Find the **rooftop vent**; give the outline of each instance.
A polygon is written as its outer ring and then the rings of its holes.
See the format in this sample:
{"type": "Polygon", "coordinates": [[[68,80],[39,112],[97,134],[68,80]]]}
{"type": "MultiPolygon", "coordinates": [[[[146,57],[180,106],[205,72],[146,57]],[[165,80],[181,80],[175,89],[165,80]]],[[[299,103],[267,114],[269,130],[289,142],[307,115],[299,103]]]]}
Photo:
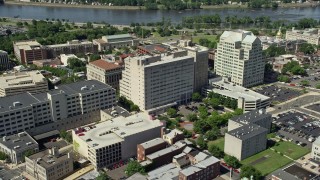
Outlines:
{"type": "Polygon", "coordinates": [[[26,145],[28,146],[34,143],[30,142],[27,142],[26,145]]]}
{"type": "Polygon", "coordinates": [[[13,101],[13,106],[16,107],[22,105],[22,103],[18,101],[14,102],[13,101]]]}
{"type": "Polygon", "coordinates": [[[25,132],[20,132],[22,133],[18,133],[18,137],[22,137],[27,135],[26,134],[25,132]]]}
{"type": "Polygon", "coordinates": [[[87,86],[83,86],[82,88],[81,86],[81,91],[86,90],[89,88],[87,86]]]}
{"type": "Polygon", "coordinates": [[[19,146],[14,146],[14,149],[19,149],[21,147],[19,146]]]}

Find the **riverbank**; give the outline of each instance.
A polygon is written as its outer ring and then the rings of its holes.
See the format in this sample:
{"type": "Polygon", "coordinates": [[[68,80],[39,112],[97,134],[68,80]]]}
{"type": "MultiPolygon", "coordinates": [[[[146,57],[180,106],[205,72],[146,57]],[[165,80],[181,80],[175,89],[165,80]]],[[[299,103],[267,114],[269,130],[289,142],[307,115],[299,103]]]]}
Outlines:
{"type": "MultiPolygon", "coordinates": [[[[8,1],[7,1],[6,0],[5,4],[13,5],[34,6],[54,7],[75,8],[84,8],[103,9],[124,10],[143,10],[146,8],[143,6],[116,6],[96,5],[88,5],[80,4],[82,5],[67,4],[51,3],[31,2],[8,1]]],[[[243,9],[248,9],[247,5],[208,5],[210,6],[205,5],[200,7],[202,8],[200,9],[238,9],[236,8],[243,9]]],[[[291,8],[310,7],[319,6],[319,4],[303,3],[296,3],[294,4],[290,3],[286,3],[284,4],[279,4],[279,8],[291,8]]]]}

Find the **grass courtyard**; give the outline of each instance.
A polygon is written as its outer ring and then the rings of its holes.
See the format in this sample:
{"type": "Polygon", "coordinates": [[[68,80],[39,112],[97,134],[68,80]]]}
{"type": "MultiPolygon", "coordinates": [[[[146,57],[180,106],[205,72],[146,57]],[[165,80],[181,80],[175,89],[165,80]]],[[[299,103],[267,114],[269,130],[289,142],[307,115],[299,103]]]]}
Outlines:
{"type": "Polygon", "coordinates": [[[266,150],[261,152],[246,159],[240,162],[244,165],[251,165],[261,172],[264,176],[272,172],[281,167],[286,165],[291,162],[293,161],[288,158],[283,156],[278,153],[275,152],[270,149],[268,149],[266,150]]]}
{"type": "Polygon", "coordinates": [[[283,141],[285,142],[279,142],[279,144],[280,145],[271,147],[279,152],[284,153],[282,154],[286,155],[291,158],[296,160],[297,159],[306,154],[310,152],[311,151],[307,148],[299,146],[291,142],[287,142],[283,141]]]}
{"type": "Polygon", "coordinates": [[[218,147],[223,151],[224,149],[224,143],[225,141],[223,137],[221,138],[220,138],[216,140],[208,142],[208,146],[211,144],[213,144],[218,147]]]}
{"type": "Polygon", "coordinates": [[[292,160],[288,158],[297,159],[311,151],[306,148],[297,145],[291,142],[278,142],[278,145],[273,146],[272,149],[276,150],[277,152],[274,151],[270,149],[268,149],[250,157],[240,162],[244,165],[252,165],[264,175],[267,175],[272,172],[279,168],[280,168],[292,162],[292,160]],[[285,157],[284,155],[289,156],[285,157]]]}

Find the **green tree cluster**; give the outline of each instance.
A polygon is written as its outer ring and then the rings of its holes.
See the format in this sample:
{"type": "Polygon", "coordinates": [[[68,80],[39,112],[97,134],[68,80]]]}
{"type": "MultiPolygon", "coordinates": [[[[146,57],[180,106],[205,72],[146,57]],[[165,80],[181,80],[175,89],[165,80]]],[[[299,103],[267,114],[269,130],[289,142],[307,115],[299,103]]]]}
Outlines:
{"type": "Polygon", "coordinates": [[[285,48],[283,47],[277,47],[276,45],[272,45],[270,46],[265,50],[263,52],[266,57],[274,57],[282,55],[286,53],[285,48]]]}
{"type": "Polygon", "coordinates": [[[220,158],[224,157],[224,153],[220,148],[213,144],[209,144],[208,149],[209,152],[215,157],[220,158]]]}
{"type": "Polygon", "coordinates": [[[171,118],[173,118],[177,116],[177,110],[173,108],[169,108],[168,110],[167,108],[167,115],[171,118]]]}
{"type": "Polygon", "coordinates": [[[200,93],[196,92],[192,94],[192,101],[199,102],[202,100],[202,97],[200,93]]]}
{"type": "Polygon", "coordinates": [[[217,48],[217,41],[209,41],[211,40],[201,38],[200,40],[199,38],[199,43],[202,47],[203,46],[210,48],[217,48]]]}
{"type": "Polygon", "coordinates": [[[69,58],[67,61],[68,64],[68,68],[72,69],[75,72],[81,72],[81,71],[85,72],[86,70],[86,63],[77,58],[69,58]]]}
{"type": "Polygon", "coordinates": [[[304,53],[307,54],[311,54],[315,53],[316,49],[317,49],[316,46],[309,43],[305,43],[301,45],[300,44],[299,51],[304,53]]]}
{"type": "Polygon", "coordinates": [[[127,176],[131,176],[136,173],[138,173],[145,174],[145,170],[143,166],[139,165],[141,164],[136,161],[130,161],[125,169],[125,172],[127,176]]]}
{"type": "Polygon", "coordinates": [[[238,105],[238,103],[236,99],[232,99],[229,97],[227,97],[227,98],[217,93],[211,92],[208,95],[208,103],[214,105],[211,107],[215,108],[216,106],[216,104],[219,100],[219,104],[220,104],[229,108],[236,109],[238,105]]]}
{"type": "Polygon", "coordinates": [[[292,61],[284,65],[282,70],[282,74],[285,74],[289,72],[293,74],[294,75],[306,75],[306,70],[302,67],[301,67],[297,61],[292,61]]]}
{"type": "Polygon", "coordinates": [[[5,159],[9,158],[9,156],[3,152],[1,150],[0,152],[0,160],[7,160],[5,159]]]}
{"type": "Polygon", "coordinates": [[[241,164],[237,158],[233,156],[226,155],[224,158],[225,163],[233,168],[234,168],[236,169],[241,167],[241,164]]]}
{"type": "Polygon", "coordinates": [[[123,96],[121,96],[120,95],[119,100],[118,102],[120,106],[131,112],[132,111],[140,111],[139,107],[132,102],[132,101],[127,99],[123,96]]]}
{"type": "Polygon", "coordinates": [[[71,133],[64,130],[61,130],[60,133],[60,137],[67,141],[67,142],[72,143],[73,142],[72,135],[71,133]]]}
{"type": "Polygon", "coordinates": [[[197,143],[198,146],[202,149],[207,149],[207,143],[204,139],[203,135],[200,135],[197,139],[196,143],[197,143]]]}
{"type": "Polygon", "coordinates": [[[100,171],[102,172],[99,172],[99,176],[95,178],[97,179],[95,180],[109,180],[110,179],[108,175],[104,172],[100,171]]]}
{"type": "Polygon", "coordinates": [[[288,83],[290,82],[290,77],[286,75],[279,75],[277,79],[279,80],[277,81],[288,83]]]}
{"type": "Polygon", "coordinates": [[[262,179],[262,175],[261,172],[254,168],[253,166],[248,165],[246,166],[241,167],[241,170],[240,177],[243,178],[258,180],[262,179]]]}

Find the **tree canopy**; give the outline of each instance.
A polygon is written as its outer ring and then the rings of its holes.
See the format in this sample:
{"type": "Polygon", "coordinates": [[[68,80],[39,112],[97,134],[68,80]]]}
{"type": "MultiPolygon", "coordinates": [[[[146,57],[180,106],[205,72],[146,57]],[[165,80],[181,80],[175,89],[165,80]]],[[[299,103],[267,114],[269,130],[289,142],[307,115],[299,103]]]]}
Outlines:
{"type": "Polygon", "coordinates": [[[144,167],[140,165],[141,164],[136,161],[130,161],[127,166],[125,170],[125,172],[127,176],[131,176],[136,173],[139,173],[144,174],[145,172],[145,171],[144,167]]]}
{"type": "Polygon", "coordinates": [[[224,162],[225,160],[226,164],[232,167],[237,169],[238,168],[242,165],[241,164],[240,162],[236,157],[227,155],[224,157],[224,162]]]}
{"type": "Polygon", "coordinates": [[[252,166],[248,165],[244,166],[241,169],[240,177],[242,178],[246,178],[251,179],[258,180],[262,179],[262,175],[261,172],[256,169],[252,166]]]}

